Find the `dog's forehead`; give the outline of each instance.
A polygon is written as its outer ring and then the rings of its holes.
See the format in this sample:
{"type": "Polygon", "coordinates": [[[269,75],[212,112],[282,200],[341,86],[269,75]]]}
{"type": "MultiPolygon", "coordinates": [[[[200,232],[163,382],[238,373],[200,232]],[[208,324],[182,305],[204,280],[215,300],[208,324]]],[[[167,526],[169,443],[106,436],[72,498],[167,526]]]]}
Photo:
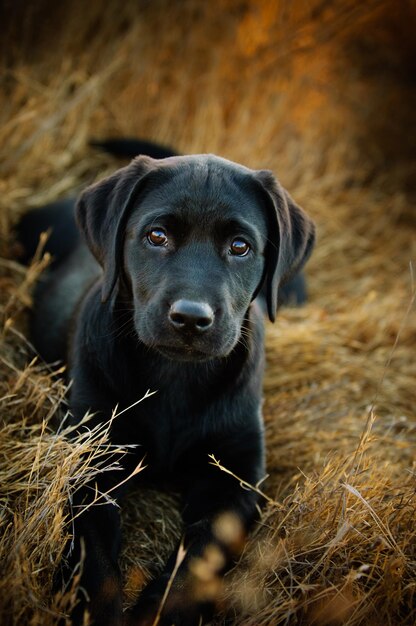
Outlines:
{"type": "Polygon", "coordinates": [[[188,215],[191,219],[196,214],[201,218],[214,218],[220,215],[223,217],[228,213],[252,219],[256,221],[262,221],[262,213],[259,200],[254,181],[254,171],[243,166],[213,155],[193,155],[189,156],[168,158],[156,163],[154,176],[143,204],[148,207],[153,206],[155,202],[161,209],[170,207],[183,215],[188,215]]]}
{"type": "Polygon", "coordinates": [[[172,171],[178,174],[190,175],[192,174],[201,178],[209,176],[223,176],[235,174],[246,175],[253,175],[255,171],[243,165],[213,154],[194,154],[192,155],[175,156],[157,160],[151,159],[154,166],[159,170],[172,171]]]}

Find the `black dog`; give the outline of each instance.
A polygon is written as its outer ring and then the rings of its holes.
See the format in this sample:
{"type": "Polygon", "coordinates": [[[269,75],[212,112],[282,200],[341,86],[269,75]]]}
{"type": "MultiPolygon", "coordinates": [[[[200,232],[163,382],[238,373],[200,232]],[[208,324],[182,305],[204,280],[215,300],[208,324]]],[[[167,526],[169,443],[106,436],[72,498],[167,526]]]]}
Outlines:
{"type": "MultiPolygon", "coordinates": [[[[268,171],[255,171],[209,154],[156,160],[142,155],[108,178],[88,188],[81,196],[75,213],[87,245],[79,239],[72,251],[65,250],[39,286],[34,308],[34,342],[40,353],[49,360],[67,359],[73,382],[69,402],[75,424],[91,409],[95,422],[108,420],[117,404],[119,411],[134,404],[149,389],[158,393],[114,419],[110,437],[115,444],[141,444],[124,462],[124,472],[103,473],[97,488],[102,493],[120,483],[145,454],[147,467],[142,477],[163,482],[169,477],[183,495],[184,545],[186,552],[162,611],[160,624],[193,625],[210,616],[211,605],[193,593],[189,573],[196,559],[203,558],[207,546],[215,546],[220,574],[228,568],[233,550],[214,530],[218,515],[232,513],[246,531],[256,517],[257,494],[242,488],[237,480],[209,464],[211,453],[227,468],[249,484],[256,484],[264,475],[263,431],[261,413],[263,360],[263,316],[258,303],[264,291],[269,319],[275,320],[279,288],[299,271],[313,249],[314,225],[268,171]]],[[[81,556],[81,542],[85,550],[80,599],[72,619],[78,623],[87,607],[96,626],[122,624],[121,585],[118,557],[120,537],[118,508],[111,504],[90,507],[75,522],[75,547],[67,567],[69,572],[81,556]]],[[[161,576],[147,587],[128,618],[130,624],[152,624],[177,560],[174,553],[161,576]]],[[[90,502],[96,490],[87,489],[77,496],[75,506],[90,502]]],[[[114,489],[112,497],[120,498],[122,489],[114,489]]]]}

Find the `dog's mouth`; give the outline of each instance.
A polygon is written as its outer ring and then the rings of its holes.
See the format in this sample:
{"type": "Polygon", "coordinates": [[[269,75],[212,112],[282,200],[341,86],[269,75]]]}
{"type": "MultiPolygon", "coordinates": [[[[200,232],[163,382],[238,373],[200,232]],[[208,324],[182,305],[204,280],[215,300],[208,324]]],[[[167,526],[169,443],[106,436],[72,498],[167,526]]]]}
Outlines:
{"type": "Polygon", "coordinates": [[[184,361],[190,361],[194,362],[211,360],[218,355],[196,349],[191,345],[174,346],[162,345],[155,345],[155,349],[164,356],[173,360],[184,361]]]}
{"type": "Polygon", "coordinates": [[[213,332],[197,335],[173,332],[170,328],[166,329],[162,324],[154,325],[148,322],[148,317],[135,323],[138,340],[150,349],[173,361],[194,362],[204,362],[226,358],[231,352],[238,341],[237,327],[233,328],[217,329],[213,332]]]}

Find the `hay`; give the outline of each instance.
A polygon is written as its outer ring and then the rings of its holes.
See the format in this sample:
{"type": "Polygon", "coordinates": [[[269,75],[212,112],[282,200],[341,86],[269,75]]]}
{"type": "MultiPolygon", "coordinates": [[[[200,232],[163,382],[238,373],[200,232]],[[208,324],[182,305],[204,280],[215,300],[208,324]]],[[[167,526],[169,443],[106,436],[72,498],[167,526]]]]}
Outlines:
{"type": "MultiPolygon", "coordinates": [[[[308,268],[310,302],[301,310],[282,310],[275,326],[268,325],[265,412],[269,477],[261,487],[268,497],[261,520],[236,567],[226,578],[217,623],[259,625],[294,624],[413,624],[415,620],[415,456],[416,422],[414,278],[415,238],[415,168],[414,3],[381,1],[290,2],[220,0],[215,6],[195,0],[139,2],[50,3],[44,0],[23,11],[21,3],[1,4],[3,63],[0,121],[1,350],[0,515],[0,621],[4,626],[57,624],[57,614],[69,608],[74,594],[52,597],[51,580],[70,531],[65,505],[69,491],[92,473],[84,453],[101,456],[102,465],[114,463],[123,451],[109,449],[104,428],[87,440],[71,442],[54,426],[65,413],[63,382],[37,359],[27,339],[26,313],[34,280],[44,265],[40,254],[29,273],[14,262],[11,226],[25,210],[74,191],[120,165],[87,147],[90,139],[122,134],[164,141],[184,152],[214,152],[254,167],[270,167],[317,222],[319,241],[308,268]]],[[[176,497],[168,494],[138,492],[129,497],[124,513],[125,539],[122,563],[126,581],[126,604],[161,565],[181,532],[176,497]]]]}

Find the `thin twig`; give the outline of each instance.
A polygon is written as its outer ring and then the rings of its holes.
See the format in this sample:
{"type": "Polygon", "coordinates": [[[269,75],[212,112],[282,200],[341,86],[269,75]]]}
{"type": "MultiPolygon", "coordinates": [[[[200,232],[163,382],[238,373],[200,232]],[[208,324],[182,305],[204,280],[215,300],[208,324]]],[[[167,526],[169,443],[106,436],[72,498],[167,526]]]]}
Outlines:
{"type": "Polygon", "coordinates": [[[170,576],[167,584],[155,618],[151,626],[158,626],[161,616],[163,610],[165,605],[171,588],[179,568],[185,557],[186,551],[183,545],[183,541],[181,541],[178,551],[174,568],[170,576]]]}

